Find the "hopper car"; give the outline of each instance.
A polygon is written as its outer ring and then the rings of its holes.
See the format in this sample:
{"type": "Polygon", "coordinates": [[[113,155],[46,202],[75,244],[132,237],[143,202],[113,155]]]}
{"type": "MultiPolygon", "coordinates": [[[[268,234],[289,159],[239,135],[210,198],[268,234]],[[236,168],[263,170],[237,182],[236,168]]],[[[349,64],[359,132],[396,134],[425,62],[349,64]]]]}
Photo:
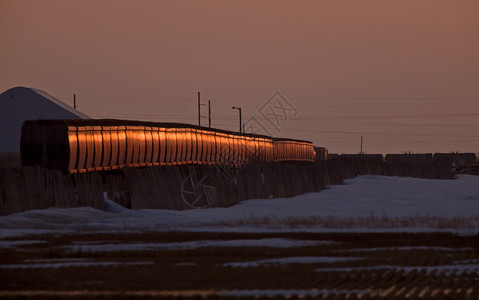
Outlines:
{"type": "Polygon", "coordinates": [[[278,138],[254,134],[248,134],[184,124],[101,119],[69,120],[37,120],[25,121],[22,127],[21,144],[22,166],[37,165],[52,169],[59,169],[66,173],[81,173],[119,169],[125,167],[139,167],[169,165],[200,164],[240,165],[256,162],[288,162],[311,163],[315,161],[316,153],[311,142],[301,140],[278,138]]]}

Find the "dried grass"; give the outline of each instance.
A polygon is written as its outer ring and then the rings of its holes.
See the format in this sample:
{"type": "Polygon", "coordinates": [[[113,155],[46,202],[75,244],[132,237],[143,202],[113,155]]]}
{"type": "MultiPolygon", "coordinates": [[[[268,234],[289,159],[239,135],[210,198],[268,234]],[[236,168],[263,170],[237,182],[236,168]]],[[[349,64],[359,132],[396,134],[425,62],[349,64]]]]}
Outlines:
{"type": "Polygon", "coordinates": [[[479,216],[469,217],[451,217],[451,218],[435,216],[394,217],[390,217],[385,214],[379,216],[371,213],[366,217],[351,217],[347,218],[334,216],[285,217],[283,218],[272,216],[262,217],[250,216],[242,219],[227,222],[211,223],[201,224],[204,226],[216,226],[233,227],[250,226],[282,229],[280,228],[296,229],[317,228],[340,229],[352,229],[357,228],[380,229],[413,228],[450,229],[476,229],[479,225],[479,216]]]}

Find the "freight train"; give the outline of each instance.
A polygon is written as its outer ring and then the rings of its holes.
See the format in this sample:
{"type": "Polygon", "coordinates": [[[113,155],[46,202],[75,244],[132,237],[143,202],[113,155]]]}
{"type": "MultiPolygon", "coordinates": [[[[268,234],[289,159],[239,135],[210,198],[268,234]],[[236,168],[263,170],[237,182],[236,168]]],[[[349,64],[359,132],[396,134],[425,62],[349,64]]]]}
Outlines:
{"type": "Polygon", "coordinates": [[[256,162],[289,162],[312,163],[316,157],[326,157],[328,151],[324,148],[318,148],[323,152],[317,155],[312,143],[308,141],[271,137],[263,135],[240,133],[185,124],[101,119],[85,120],[72,120],[45,120],[25,121],[22,127],[21,144],[22,166],[37,165],[52,169],[59,169],[66,173],[80,173],[119,169],[125,167],[139,167],[169,165],[200,164],[240,165],[256,162]]]}

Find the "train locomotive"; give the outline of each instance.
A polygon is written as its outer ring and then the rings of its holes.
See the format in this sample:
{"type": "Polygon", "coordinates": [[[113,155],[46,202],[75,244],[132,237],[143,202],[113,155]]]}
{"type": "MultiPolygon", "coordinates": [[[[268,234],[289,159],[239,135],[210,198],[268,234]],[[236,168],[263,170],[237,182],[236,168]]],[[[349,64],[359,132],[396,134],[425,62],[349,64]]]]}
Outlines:
{"type": "MultiPolygon", "coordinates": [[[[21,144],[22,166],[37,165],[52,169],[58,169],[66,173],[81,173],[119,169],[125,167],[138,167],[193,164],[215,164],[235,166],[256,162],[286,162],[313,163],[317,155],[313,144],[308,141],[272,137],[261,135],[235,132],[186,124],[103,119],[77,120],[33,120],[25,121],[22,127],[21,144]]],[[[321,158],[327,156],[327,150],[322,148],[321,158]]]]}

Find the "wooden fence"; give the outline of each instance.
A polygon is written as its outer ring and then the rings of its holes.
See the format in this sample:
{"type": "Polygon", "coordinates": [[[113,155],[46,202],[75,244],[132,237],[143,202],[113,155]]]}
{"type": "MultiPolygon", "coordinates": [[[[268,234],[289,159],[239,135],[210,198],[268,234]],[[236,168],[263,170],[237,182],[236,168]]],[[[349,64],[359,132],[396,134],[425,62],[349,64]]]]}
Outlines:
{"type": "Polygon", "coordinates": [[[50,207],[72,207],[87,206],[105,210],[104,191],[109,198],[122,205],[134,209],[170,209],[179,210],[204,207],[227,207],[246,199],[265,198],[290,197],[308,192],[316,192],[330,185],[342,184],[343,180],[360,175],[372,174],[394,176],[403,176],[438,179],[446,179],[452,177],[450,163],[436,162],[419,164],[395,163],[387,163],[373,156],[340,156],[333,159],[312,164],[274,163],[248,164],[240,168],[222,167],[214,165],[196,165],[129,168],[107,172],[66,175],[54,170],[49,170],[34,166],[18,168],[0,168],[0,216],[32,209],[42,209],[50,207]]]}
{"type": "Polygon", "coordinates": [[[105,204],[103,198],[103,189],[102,178],[98,173],[69,175],[63,175],[60,171],[46,169],[36,166],[19,168],[0,168],[0,215],[4,215],[12,213],[35,209],[42,209],[52,207],[58,207],[62,208],[86,206],[93,207],[99,209],[105,209],[105,204]]]}
{"type": "Polygon", "coordinates": [[[386,163],[376,157],[362,158],[342,156],[338,158],[307,165],[288,163],[267,163],[246,165],[238,169],[234,169],[209,165],[200,165],[139,168],[123,168],[120,175],[111,177],[117,182],[109,185],[108,194],[111,199],[127,207],[134,209],[171,209],[180,210],[195,207],[211,206],[216,207],[226,207],[247,199],[289,197],[309,192],[315,192],[323,189],[327,186],[342,184],[343,180],[362,175],[370,174],[394,176],[404,176],[437,179],[448,179],[452,177],[450,165],[446,163],[409,164],[386,163]],[[208,197],[207,190],[213,186],[214,199],[200,199],[208,197]],[[199,199],[195,206],[187,198],[190,194],[194,194],[193,199],[199,199]],[[198,187],[195,192],[191,188],[190,181],[194,181],[194,185],[198,187]],[[122,191],[118,192],[121,185],[122,191]]]}

